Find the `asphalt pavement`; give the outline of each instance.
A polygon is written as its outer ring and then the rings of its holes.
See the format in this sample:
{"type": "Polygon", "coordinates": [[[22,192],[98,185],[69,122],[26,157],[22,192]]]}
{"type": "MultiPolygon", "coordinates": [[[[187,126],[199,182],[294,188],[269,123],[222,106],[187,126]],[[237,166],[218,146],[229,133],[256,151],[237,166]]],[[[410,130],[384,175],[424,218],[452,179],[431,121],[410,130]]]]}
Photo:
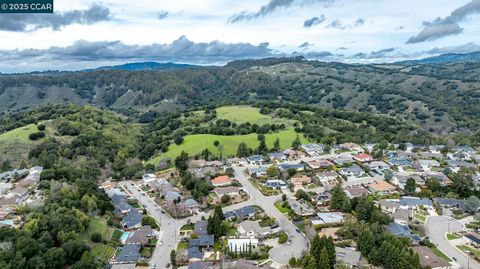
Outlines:
{"type": "Polygon", "coordinates": [[[480,269],[480,264],[461,251],[453,245],[451,243],[446,237],[446,233],[449,233],[464,230],[464,225],[456,219],[446,216],[432,216],[427,218],[426,223],[425,221],[426,235],[429,237],[430,241],[436,245],[438,249],[451,258],[454,258],[454,262],[458,264],[465,269],[480,269]]]}

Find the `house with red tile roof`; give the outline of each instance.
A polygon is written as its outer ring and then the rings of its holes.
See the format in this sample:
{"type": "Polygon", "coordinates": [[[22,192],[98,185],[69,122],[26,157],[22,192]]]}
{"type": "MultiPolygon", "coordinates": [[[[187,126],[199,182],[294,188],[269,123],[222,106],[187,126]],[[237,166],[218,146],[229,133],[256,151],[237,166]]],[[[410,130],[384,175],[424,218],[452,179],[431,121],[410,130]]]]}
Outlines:
{"type": "Polygon", "coordinates": [[[226,175],[222,175],[212,179],[211,182],[214,187],[227,186],[232,184],[232,179],[230,179],[230,177],[226,175]]]}

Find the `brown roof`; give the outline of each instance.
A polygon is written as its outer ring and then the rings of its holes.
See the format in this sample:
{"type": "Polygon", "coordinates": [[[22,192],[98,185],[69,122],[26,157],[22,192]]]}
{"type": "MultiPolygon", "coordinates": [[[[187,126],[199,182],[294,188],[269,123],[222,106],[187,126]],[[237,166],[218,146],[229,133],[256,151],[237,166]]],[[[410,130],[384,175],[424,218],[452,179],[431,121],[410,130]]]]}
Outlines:
{"type": "Polygon", "coordinates": [[[370,188],[375,191],[392,191],[396,189],[394,186],[387,182],[382,180],[383,181],[379,181],[375,183],[373,183],[368,185],[369,187],[370,188]]]}
{"type": "Polygon", "coordinates": [[[219,176],[211,180],[212,184],[224,184],[231,183],[231,180],[229,176],[225,175],[221,176],[219,176]]]}
{"type": "Polygon", "coordinates": [[[126,243],[139,243],[143,245],[146,245],[148,242],[149,237],[151,236],[153,232],[150,226],[144,226],[139,229],[133,232],[133,234],[129,237],[127,238],[126,243]]]}
{"type": "Polygon", "coordinates": [[[311,178],[305,175],[304,175],[300,177],[292,177],[290,180],[292,184],[297,185],[307,184],[311,182],[311,178]]]}

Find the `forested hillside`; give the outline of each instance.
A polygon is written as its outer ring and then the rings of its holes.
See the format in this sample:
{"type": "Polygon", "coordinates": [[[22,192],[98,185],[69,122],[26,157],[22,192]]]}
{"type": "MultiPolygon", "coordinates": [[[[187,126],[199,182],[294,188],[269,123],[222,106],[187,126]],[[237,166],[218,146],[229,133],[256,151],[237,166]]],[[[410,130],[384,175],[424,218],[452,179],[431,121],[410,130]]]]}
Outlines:
{"type": "Polygon", "coordinates": [[[295,103],[300,103],[329,108],[386,114],[422,126],[425,130],[443,134],[462,131],[476,131],[480,124],[478,118],[480,114],[480,89],[478,71],[478,63],[462,63],[408,66],[395,64],[387,65],[354,65],[308,61],[298,58],[271,58],[259,60],[235,61],[223,67],[210,67],[165,71],[130,71],[114,70],[87,72],[53,73],[8,75],[0,75],[0,107],[2,113],[16,112],[51,103],[67,103],[86,104],[113,109],[126,115],[139,116],[147,112],[154,116],[156,112],[180,110],[206,105],[215,106],[228,104],[251,103],[261,100],[267,101],[280,100],[295,103]]]}

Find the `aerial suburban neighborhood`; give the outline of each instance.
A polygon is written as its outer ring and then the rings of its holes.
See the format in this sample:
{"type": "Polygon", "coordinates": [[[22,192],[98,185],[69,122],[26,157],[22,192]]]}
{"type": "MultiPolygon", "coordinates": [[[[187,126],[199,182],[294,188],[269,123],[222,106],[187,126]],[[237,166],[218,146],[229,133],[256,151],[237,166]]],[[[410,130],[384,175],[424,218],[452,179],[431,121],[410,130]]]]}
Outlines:
{"type": "MultiPolygon", "coordinates": [[[[143,175],[139,179],[102,181],[99,187],[104,190],[114,206],[112,219],[116,228],[112,232],[114,250],[108,260],[109,268],[132,268],[136,266],[192,268],[281,268],[302,266],[299,259],[319,240],[324,244],[333,246],[332,263],[343,268],[362,268],[370,266],[365,256],[365,241],[374,232],[385,233],[385,238],[400,238],[405,247],[411,247],[410,255],[417,255],[421,266],[427,268],[476,268],[480,255],[480,200],[474,196],[460,198],[450,194],[440,197],[436,193],[441,186],[461,184],[455,188],[463,188],[463,184],[473,184],[473,190],[480,185],[480,173],[469,173],[469,182],[456,183],[455,173],[468,173],[472,168],[478,171],[479,152],[470,147],[452,147],[447,154],[440,146],[390,144],[383,150],[381,145],[368,146],[346,143],[329,148],[320,144],[310,144],[269,154],[219,160],[183,159],[184,166],[143,175]],[[197,195],[182,182],[180,173],[187,173],[203,183],[195,182],[202,195],[197,195]],[[359,240],[351,236],[361,223],[367,223],[373,218],[377,219],[382,226],[361,231],[359,240]]],[[[42,203],[43,191],[39,186],[41,167],[7,171],[0,174],[1,186],[1,226],[23,226],[26,220],[16,213],[22,205],[38,205],[42,203]]]]}

